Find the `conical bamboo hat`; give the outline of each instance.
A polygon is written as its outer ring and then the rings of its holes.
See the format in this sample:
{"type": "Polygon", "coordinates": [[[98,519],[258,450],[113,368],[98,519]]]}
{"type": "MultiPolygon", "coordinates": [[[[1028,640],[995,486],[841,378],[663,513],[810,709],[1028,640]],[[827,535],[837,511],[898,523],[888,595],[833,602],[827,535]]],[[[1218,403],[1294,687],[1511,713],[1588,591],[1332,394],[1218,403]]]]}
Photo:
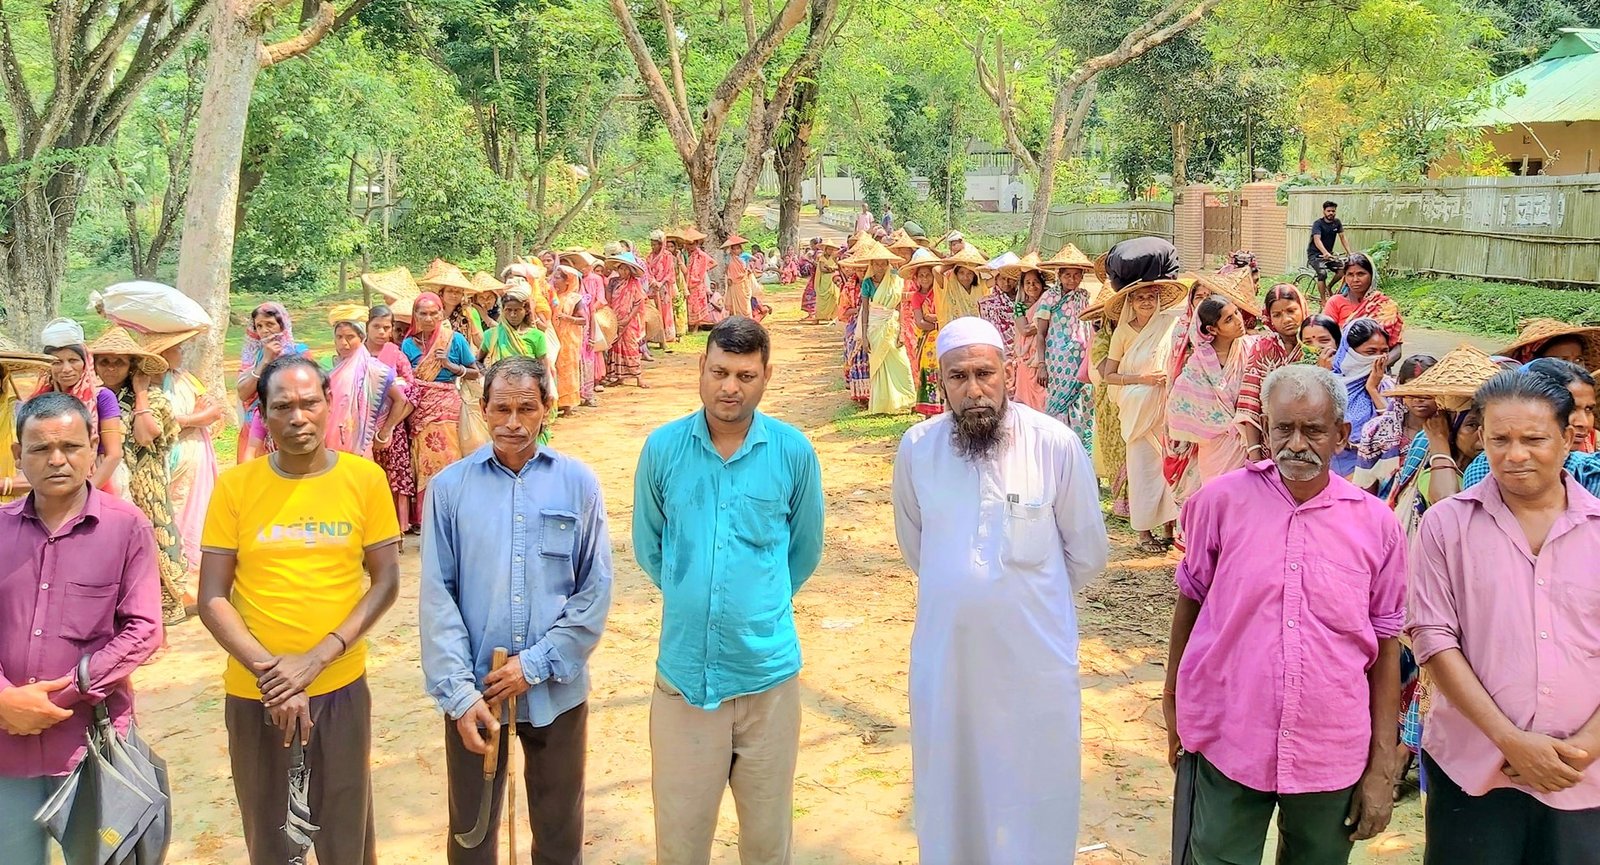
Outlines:
{"type": "Polygon", "coordinates": [[[150,376],[161,376],[168,370],[168,364],[160,355],[148,350],[138,343],[125,327],[116,326],[108,329],[86,346],[91,355],[123,355],[131,358],[139,370],[150,376]]]}
{"type": "Polygon", "coordinates": [[[1582,366],[1586,369],[1600,368],[1600,326],[1572,325],[1554,319],[1541,317],[1526,320],[1520,323],[1519,334],[1516,341],[1502,350],[1500,354],[1523,361],[1532,360],[1543,345],[1553,339],[1568,336],[1576,337],[1582,340],[1584,348],[1582,366]]]}
{"type": "Polygon", "coordinates": [[[1385,396],[1394,398],[1407,397],[1432,397],[1445,410],[1462,411],[1471,404],[1474,395],[1481,386],[1501,371],[1489,355],[1469,344],[1464,343],[1445,355],[1433,366],[1410,381],[1386,391],[1385,396]]]}

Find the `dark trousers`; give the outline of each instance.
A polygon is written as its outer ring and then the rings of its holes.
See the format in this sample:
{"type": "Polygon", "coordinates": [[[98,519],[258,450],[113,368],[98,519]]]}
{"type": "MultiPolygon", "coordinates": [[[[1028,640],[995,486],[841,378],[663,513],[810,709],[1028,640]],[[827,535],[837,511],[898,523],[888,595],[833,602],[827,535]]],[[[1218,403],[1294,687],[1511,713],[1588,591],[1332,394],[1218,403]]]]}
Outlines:
{"type": "Polygon", "coordinates": [[[1425,751],[1422,757],[1431,790],[1425,804],[1426,845],[1423,865],[1455,865],[1462,862],[1477,865],[1600,865],[1600,809],[1564,811],[1550,807],[1519,789],[1497,788],[1477,797],[1465,793],[1425,751]]]}
{"type": "MultiPolygon", "coordinates": [[[[558,716],[549,726],[539,727],[520,722],[515,728],[524,758],[524,787],[533,837],[526,842],[533,865],[581,865],[584,834],[584,779],[588,710],[586,701],[558,716]]],[[[492,796],[489,832],[477,848],[467,849],[455,843],[454,834],[470,832],[477,822],[483,788],[483,757],[466,750],[453,721],[445,721],[446,760],[449,783],[449,817],[448,862],[452,865],[495,865],[510,743],[503,739],[492,796]]]]}
{"type": "MultiPolygon", "coordinates": [[[[310,773],[308,795],[312,822],[321,828],[312,837],[319,865],[374,865],[377,861],[370,777],[371,705],[367,683],[364,677],[340,689],[309,699],[313,726],[304,757],[310,773]]],[[[234,785],[243,824],[244,837],[251,865],[284,865],[293,852],[282,828],[286,820],[291,749],[284,747],[284,732],[270,725],[268,714],[260,701],[228,696],[224,707],[234,785]]]]}
{"type": "Polygon", "coordinates": [[[1251,789],[1226,777],[1201,755],[1196,755],[1194,795],[1188,865],[1260,865],[1274,808],[1278,811],[1279,843],[1276,860],[1279,865],[1347,865],[1353,845],[1350,836],[1354,829],[1344,825],[1355,786],[1334,792],[1283,795],[1251,789]]]}

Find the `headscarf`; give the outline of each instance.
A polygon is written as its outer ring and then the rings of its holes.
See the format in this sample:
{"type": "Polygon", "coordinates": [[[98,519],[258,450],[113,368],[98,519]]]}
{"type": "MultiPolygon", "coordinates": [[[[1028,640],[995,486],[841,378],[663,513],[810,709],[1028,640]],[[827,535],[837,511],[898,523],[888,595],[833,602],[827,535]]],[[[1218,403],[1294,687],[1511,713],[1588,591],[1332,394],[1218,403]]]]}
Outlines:
{"type": "MultiPolygon", "coordinates": [[[[17,442],[15,420],[18,398],[12,379],[4,367],[0,365],[0,479],[16,477],[17,468],[11,445],[17,442]]],[[[0,497],[0,503],[7,502],[8,498],[0,497]]]]}
{"type": "MultiPolygon", "coordinates": [[[[99,417],[97,399],[101,384],[95,371],[94,359],[85,342],[82,327],[72,319],[58,318],[48,324],[42,334],[46,353],[65,348],[72,350],[82,358],[85,368],[77,383],[68,393],[84,404],[88,411],[90,436],[98,435],[99,417]],[[59,344],[51,344],[57,340],[78,340],[59,344]]],[[[30,397],[59,390],[55,384],[53,371],[40,376],[38,385],[30,397]]]]}
{"type": "MultiPolygon", "coordinates": [[[[431,382],[436,381],[438,374],[443,367],[441,362],[433,357],[433,351],[442,344],[448,349],[452,340],[454,332],[448,319],[442,318],[430,338],[424,344],[414,332],[409,338],[417,341],[420,351],[420,358],[415,367],[416,377],[422,381],[431,382]]],[[[431,292],[423,292],[413,301],[413,310],[429,300],[443,310],[443,301],[438,294],[431,292]]]]}
{"type": "Polygon", "coordinates": [[[1342,330],[1339,348],[1333,360],[1333,370],[1343,381],[1347,390],[1348,406],[1345,420],[1350,423],[1354,435],[1358,435],[1365,425],[1378,411],[1366,389],[1366,384],[1377,356],[1360,354],[1350,345],[1349,334],[1358,322],[1365,320],[1371,322],[1379,332],[1383,330],[1382,325],[1374,319],[1355,319],[1347,324],[1342,330]]]}
{"type": "Polygon", "coordinates": [[[1167,407],[1167,421],[1170,429],[1202,441],[1222,435],[1232,425],[1243,381],[1242,364],[1234,361],[1241,358],[1246,348],[1242,338],[1235,340],[1231,358],[1221,358],[1215,348],[1215,337],[1196,328],[1193,333],[1196,343],[1191,354],[1173,381],[1167,407]]]}
{"type": "Polygon", "coordinates": [[[285,354],[292,353],[296,344],[292,332],[292,320],[286,309],[281,303],[270,301],[261,304],[251,311],[245,333],[245,337],[240,356],[240,371],[241,377],[254,370],[264,354],[261,336],[256,332],[254,323],[257,316],[264,312],[274,316],[282,326],[282,338],[285,345],[285,354]]]}

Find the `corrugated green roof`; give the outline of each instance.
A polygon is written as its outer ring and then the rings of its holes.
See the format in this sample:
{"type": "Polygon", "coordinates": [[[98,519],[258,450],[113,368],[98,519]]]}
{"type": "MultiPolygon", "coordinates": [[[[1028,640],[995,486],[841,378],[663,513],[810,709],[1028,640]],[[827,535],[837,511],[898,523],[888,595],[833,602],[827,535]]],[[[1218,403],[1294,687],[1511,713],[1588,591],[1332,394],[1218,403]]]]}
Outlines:
{"type": "Polygon", "coordinates": [[[1562,29],[1563,35],[1539,60],[1499,79],[1491,85],[1495,93],[1504,95],[1506,101],[1498,107],[1482,110],[1470,124],[1480,126],[1600,120],[1600,29],[1562,29]]]}

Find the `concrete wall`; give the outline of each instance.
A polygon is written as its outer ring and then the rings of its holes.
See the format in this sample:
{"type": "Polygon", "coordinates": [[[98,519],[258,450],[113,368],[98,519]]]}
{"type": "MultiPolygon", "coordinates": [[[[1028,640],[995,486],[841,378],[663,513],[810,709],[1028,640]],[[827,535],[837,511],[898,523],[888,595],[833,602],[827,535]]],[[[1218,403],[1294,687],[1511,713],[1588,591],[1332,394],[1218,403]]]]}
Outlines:
{"type": "Polygon", "coordinates": [[[1288,207],[1277,203],[1277,185],[1273,183],[1246,184],[1238,193],[1242,209],[1240,248],[1255,253],[1260,272],[1268,275],[1292,272],[1301,264],[1286,245],[1285,227],[1289,211],[1288,207]]]}
{"type": "Polygon", "coordinates": [[[1544,123],[1510,127],[1503,131],[1485,130],[1485,137],[1505,161],[1542,160],[1542,173],[1548,176],[1564,176],[1600,172],[1600,121],[1584,121],[1575,123],[1544,123]]]}

